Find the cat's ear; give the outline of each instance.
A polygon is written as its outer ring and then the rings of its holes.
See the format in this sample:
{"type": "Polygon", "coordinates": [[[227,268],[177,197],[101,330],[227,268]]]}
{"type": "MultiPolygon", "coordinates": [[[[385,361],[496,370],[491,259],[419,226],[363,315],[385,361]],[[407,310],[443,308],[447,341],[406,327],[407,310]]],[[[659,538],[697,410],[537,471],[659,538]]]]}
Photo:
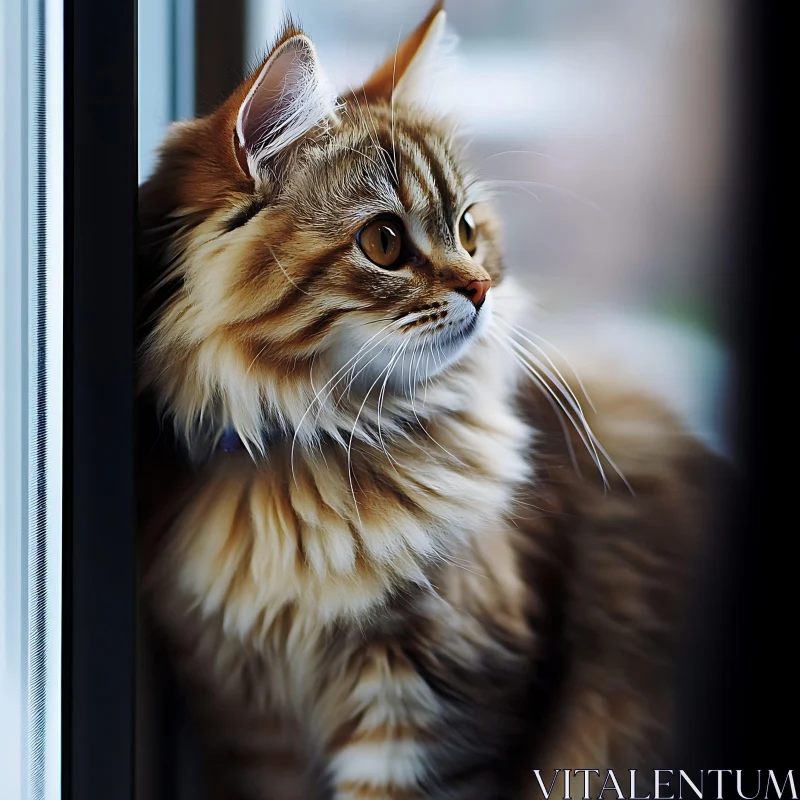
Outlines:
{"type": "Polygon", "coordinates": [[[432,80],[444,62],[449,59],[454,39],[446,34],[446,16],[443,0],[438,0],[426,17],[410,35],[398,45],[395,51],[371,76],[360,89],[352,93],[357,97],[362,95],[369,99],[382,99],[411,104],[425,101],[429,93],[432,80]]]}
{"type": "Polygon", "coordinates": [[[254,176],[262,162],[274,157],[291,144],[334,117],[337,103],[337,94],[320,67],[313,43],[305,34],[288,28],[259,71],[238,111],[235,128],[235,141],[241,166],[254,176]]]}

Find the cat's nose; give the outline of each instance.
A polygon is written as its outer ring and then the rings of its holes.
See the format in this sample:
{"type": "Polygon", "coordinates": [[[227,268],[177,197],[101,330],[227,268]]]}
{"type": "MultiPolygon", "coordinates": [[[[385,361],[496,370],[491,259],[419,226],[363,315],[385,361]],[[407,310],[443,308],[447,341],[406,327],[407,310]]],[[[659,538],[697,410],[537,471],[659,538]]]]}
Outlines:
{"type": "Polygon", "coordinates": [[[473,280],[462,288],[455,290],[471,301],[478,311],[483,304],[487,293],[492,284],[491,279],[473,280]]]}

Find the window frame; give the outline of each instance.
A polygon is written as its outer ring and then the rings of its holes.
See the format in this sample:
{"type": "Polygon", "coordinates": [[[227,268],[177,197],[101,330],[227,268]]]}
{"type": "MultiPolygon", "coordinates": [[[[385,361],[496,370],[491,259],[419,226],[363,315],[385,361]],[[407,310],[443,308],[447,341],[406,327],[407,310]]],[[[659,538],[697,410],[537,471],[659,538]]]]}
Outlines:
{"type": "Polygon", "coordinates": [[[134,275],[137,202],[137,17],[135,0],[66,0],[64,4],[65,34],[64,379],[64,489],[63,740],[62,795],[65,800],[102,800],[133,797],[134,690],[136,605],[133,466],[134,275]]]}

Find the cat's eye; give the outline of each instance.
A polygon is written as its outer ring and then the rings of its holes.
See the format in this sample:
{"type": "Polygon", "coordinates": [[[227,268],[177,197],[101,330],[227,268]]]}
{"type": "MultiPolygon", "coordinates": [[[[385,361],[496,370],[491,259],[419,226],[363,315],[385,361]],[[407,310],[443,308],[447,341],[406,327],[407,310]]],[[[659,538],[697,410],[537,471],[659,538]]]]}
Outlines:
{"type": "Polygon", "coordinates": [[[375,264],[385,268],[389,268],[395,265],[399,258],[402,250],[402,228],[400,222],[388,217],[384,217],[373,220],[362,228],[357,237],[358,242],[365,255],[375,264]]]}
{"type": "Polygon", "coordinates": [[[459,225],[459,236],[462,247],[466,250],[469,255],[474,255],[477,248],[478,232],[478,226],[470,212],[466,211],[462,216],[459,225]]]}

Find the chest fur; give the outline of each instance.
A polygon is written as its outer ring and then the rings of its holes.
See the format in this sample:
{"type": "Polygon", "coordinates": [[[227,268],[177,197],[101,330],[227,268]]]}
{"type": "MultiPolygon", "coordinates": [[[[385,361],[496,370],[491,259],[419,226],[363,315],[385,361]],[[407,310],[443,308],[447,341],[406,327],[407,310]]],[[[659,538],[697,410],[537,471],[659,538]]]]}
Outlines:
{"type": "Polygon", "coordinates": [[[264,467],[256,467],[246,455],[222,456],[198,481],[194,493],[170,532],[167,557],[182,589],[200,602],[206,613],[223,612],[227,621],[242,637],[290,604],[301,613],[306,609],[322,622],[363,615],[386,598],[386,593],[404,584],[428,585],[428,567],[468,544],[471,538],[502,517],[524,465],[511,448],[495,461],[486,453],[471,453],[455,446],[453,455],[396,451],[385,465],[373,463],[375,453],[327,451],[295,461],[285,447],[275,450],[264,467]]]}

